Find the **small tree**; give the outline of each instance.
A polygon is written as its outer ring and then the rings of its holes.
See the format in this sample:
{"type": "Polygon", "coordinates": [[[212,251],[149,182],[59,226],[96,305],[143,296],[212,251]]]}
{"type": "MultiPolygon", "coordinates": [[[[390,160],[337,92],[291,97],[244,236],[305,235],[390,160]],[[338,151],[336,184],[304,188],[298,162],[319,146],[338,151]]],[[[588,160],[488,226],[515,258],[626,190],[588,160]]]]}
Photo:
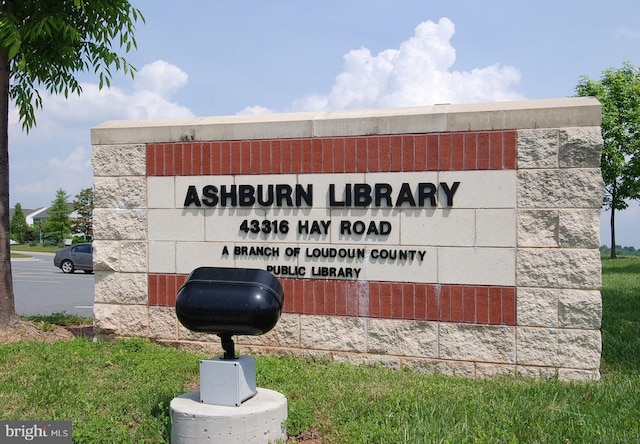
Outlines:
{"type": "Polygon", "coordinates": [[[577,96],[594,96],[602,103],[602,133],[604,141],[601,168],[605,186],[604,207],[611,210],[610,224],[611,234],[611,259],[616,258],[615,221],[616,211],[628,208],[627,199],[640,199],[640,70],[629,63],[624,63],[622,68],[605,70],[600,81],[595,81],[583,76],[576,88],[577,96]]]}
{"type": "Polygon", "coordinates": [[[134,68],[113,50],[118,46],[126,52],[137,45],[134,37],[135,23],[139,18],[144,20],[139,10],[133,7],[128,0],[3,0],[0,4],[0,326],[16,323],[9,243],[9,164],[8,133],[9,103],[12,98],[18,110],[19,119],[25,131],[35,126],[35,109],[42,106],[41,91],[57,94],[81,93],[81,87],[76,77],[77,72],[93,72],[99,77],[99,86],[109,85],[113,69],[133,74],[134,68]]]}
{"type": "Polygon", "coordinates": [[[30,226],[27,226],[27,230],[25,232],[25,236],[24,241],[27,243],[33,242],[37,239],[36,238],[34,227],[30,226]]]}
{"type": "Polygon", "coordinates": [[[74,233],[82,233],[86,240],[91,240],[93,237],[93,220],[92,216],[93,210],[93,188],[87,188],[82,190],[81,190],[79,194],[75,196],[74,209],[77,213],[77,218],[73,219],[71,227],[74,233]]]}
{"type": "Polygon", "coordinates": [[[44,221],[43,226],[43,232],[56,243],[60,243],[71,234],[71,219],[68,217],[71,211],[67,201],[70,197],[63,189],[58,189],[55,197],[50,208],[47,211],[49,218],[44,221]]]}
{"type": "Polygon", "coordinates": [[[11,239],[21,244],[25,242],[25,236],[28,230],[25,214],[21,207],[21,203],[16,203],[14,211],[10,223],[10,227],[11,239]]]}

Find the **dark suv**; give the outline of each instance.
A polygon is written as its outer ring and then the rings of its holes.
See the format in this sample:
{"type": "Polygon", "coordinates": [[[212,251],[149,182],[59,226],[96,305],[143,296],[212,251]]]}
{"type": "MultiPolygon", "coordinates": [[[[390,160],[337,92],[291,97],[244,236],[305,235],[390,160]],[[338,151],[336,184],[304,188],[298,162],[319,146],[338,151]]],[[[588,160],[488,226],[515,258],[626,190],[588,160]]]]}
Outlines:
{"type": "Polygon", "coordinates": [[[72,273],[76,270],[81,270],[87,273],[93,273],[93,249],[91,243],[79,243],[58,251],[56,253],[54,259],[54,265],[59,268],[65,273],[72,273]]]}

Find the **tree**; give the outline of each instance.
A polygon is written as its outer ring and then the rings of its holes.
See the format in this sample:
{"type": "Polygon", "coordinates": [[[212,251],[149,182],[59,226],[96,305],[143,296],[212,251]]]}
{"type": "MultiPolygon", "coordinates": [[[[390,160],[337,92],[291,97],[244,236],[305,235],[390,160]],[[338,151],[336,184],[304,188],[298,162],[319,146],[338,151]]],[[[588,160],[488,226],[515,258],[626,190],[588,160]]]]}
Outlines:
{"type": "Polygon", "coordinates": [[[115,52],[113,47],[117,46],[125,52],[136,46],[134,35],[136,21],[143,18],[138,9],[132,7],[128,0],[2,0],[0,8],[0,326],[16,323],[9,245],[9,171],[8,130],[9,100],[14,100],[23,129],[28,132],[36,123],[35,110],[42,107],[41,90],[54,94],[81,93],[82,89],[76,78],[76,73],[88,71],[98,75],[100,87],[109,86],[113,68],[133,75],[134,69],[126,60],[115,52]]]}
{"type": "Polygon", "coordinates": [[[640,70],[627,62],[619,69],[610,68],[604,71],[599,81],[592,80],[587,77],[582,77],[575,90],[578,96],[594,96],[602,103],[602,133],[604,141],[601,168],[605,186],[604,207],[611,210],[610,224],[611,234],[611,259],[616,258],[615,223],[616,212],[628,208],[628,199],[640,199],[640,70]]]}
{"type": "Polygon", "coordinates": [[[71,233],[71,220],[69,217],[71,210],[67,202],[70,196],[63,189],[58,189],[50,207],[47,211],[49,217],[43,222],[43,231],[47,237],[55,243],[62,243],[71,233]]]}
{"type": "Polygon", "coordinates": [[[30,226],[27,226],[27,228],[25,232],[24,240],[27,244],[36,240],[34,227],[30,226]]]}
{"type": "Polygon", "coordinates": [[[77,218],[73,219],[71,227],[74,233],[82,233],[87,241],[93,239],[93,220],[92,215],[94,206],[93,201],[93,188],[87,188],[82,190],[81,190],[79,194],[75,196],[74,209],[77,213],[77,218]]]}
{"type": "Polygon", "coordinates": [[[13,216],[11,217],[10,224],[10,237],[15,241],[21,244],[25,242],[25,235],[28,228],[25,214],[21,207],[20,203],[16,203],[13,216]]]}

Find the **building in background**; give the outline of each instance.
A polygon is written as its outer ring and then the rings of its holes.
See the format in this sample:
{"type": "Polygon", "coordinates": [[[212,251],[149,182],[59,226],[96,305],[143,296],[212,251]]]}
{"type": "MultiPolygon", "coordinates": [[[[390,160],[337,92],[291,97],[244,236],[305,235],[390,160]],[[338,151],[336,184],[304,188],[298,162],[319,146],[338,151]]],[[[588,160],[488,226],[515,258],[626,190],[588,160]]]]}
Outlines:
{"type": "MultiPolygon", "coordinates": [[[[47,211],[51,207],[43,207],[38,209],[31,209],[23,208],[22,211],[24,212],[27,225],[35,229],[36,240],[42,241],[42,224],[50,217],[47,211]]],[[[78,218],[78,213],[74,210],[74,203],[66,202],[70,212],[68,216],[72,221],[78,218]]],[[[15,208],[10,208],[9,213],[10,221],[13,217],[15,208]]],[[[71,244],[71,239],[67,239],[65,243],[71,244]]],[[[74,234],[74,236],[78,235],[82,236],[82,234],[74,234]]]]}

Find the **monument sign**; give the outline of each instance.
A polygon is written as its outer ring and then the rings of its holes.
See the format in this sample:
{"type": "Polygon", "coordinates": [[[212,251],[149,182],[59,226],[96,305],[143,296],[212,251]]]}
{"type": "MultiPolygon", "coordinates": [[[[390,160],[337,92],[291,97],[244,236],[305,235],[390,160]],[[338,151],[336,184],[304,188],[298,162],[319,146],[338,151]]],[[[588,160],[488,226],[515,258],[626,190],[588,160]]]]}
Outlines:
{"type": "Polygon", "coordinates": [[[286,293],[283,315],[274,330],[264,336],[240,337],[237,342],[246,351],[277,353],[309,353],[332,359],[471,376],[514,374],[581,379],[599,379],[601,300],[600,296],[599,213],[603,192],[600,168],[600,104],[592,98],[408,108],[142,121],[106,122],[92,130],[95,193],[94,234],[96,282],[95,321],[100,334],[121,336],[142,335],[166,342],[218,347],[217,341],[182,327],[174,315],[175,295],[191,271],[199,267],[260,268],[277,276],[286,293]]]}

